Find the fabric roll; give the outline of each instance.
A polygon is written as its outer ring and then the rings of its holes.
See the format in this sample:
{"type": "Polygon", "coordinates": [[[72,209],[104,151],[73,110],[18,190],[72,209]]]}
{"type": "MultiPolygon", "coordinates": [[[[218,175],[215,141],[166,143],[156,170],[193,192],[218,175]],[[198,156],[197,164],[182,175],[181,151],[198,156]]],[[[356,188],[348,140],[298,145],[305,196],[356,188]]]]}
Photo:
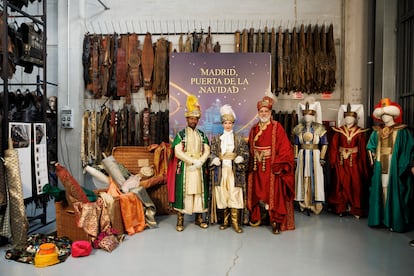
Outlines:
{"type": "Polygon", "coordinates": [[[109,184],[109,178],[105,174],[94,168],[90,166],[86,166],[85,169],[85,171],[91,175],[93,179],[92,178],[93,182],[97,188],[107,188],[109,184]]]}
{"type": "Polygon", "coordinates": [[[102,160],[102,163],[106,171],[113,179],[117,184],[119,186],[121,186],[125,181],[126,180],[121,170],[120,170],[118,162],[115,159],[112,155],[107,157],[102,160]]]}
{"type": "Polygon", "coordinates": [[[11,236],[13,245],[23,245],[26,241],[29,222],[26,216],[25,209],[20,172],[19,164],[18,153],[13,147],[12,141],[10,137],[9,142],[9,148],[4,152],[5,160],[4,164],[6,168],[6,180],[8,184],[9,196],[10,212],[10,216],[11,236]]]}

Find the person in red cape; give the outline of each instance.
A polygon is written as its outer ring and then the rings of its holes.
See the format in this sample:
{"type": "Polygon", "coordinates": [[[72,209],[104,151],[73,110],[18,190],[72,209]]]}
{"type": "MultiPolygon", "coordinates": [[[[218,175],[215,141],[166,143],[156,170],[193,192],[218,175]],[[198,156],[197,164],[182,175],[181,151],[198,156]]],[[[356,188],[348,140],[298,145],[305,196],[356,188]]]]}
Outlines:
{"type": "Polygon", "coordinates": [[[295,192],[294,165],[294,158],[292,146],[284,129],[280,123],[273,120],[271,115],[273,99],[268,96],[266,96],[257,103],[259,122],[251,128],[249,135],[250,162],[249,167],[247,195],[247,207],[250,213],[250,226],[257,226],[266,224],[267,218],[271,225],[273,234],[278,234],[282,231],[287,230],[292,230],[295,228],[294,219],[294,212],[293,201],[295,192]]]}

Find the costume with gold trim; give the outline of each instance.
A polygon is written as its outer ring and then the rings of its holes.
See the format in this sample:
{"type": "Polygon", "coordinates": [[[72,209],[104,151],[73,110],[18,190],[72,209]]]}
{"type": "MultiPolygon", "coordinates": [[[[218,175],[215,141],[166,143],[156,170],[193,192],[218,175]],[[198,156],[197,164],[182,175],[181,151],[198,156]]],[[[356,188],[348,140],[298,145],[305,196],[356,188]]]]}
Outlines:
{"type": "MultiPolygon", "coordinates": [[[[348,211],[352,215],[358,217],[367,215],[368,195],[368,181],[369,177],[368,160],[366,151],[367,139],[366,134],[369,129],[362,128],[355,122],[352,126],[342,125],[332,128],[333,132],[332,138],[329,144],[329,163],[332,170],[331,184],[329,189],[328,202],[336,214],[343,214],[348,211]]],[[[358,116],[357,111],[361,111],[364,109],[355,105],[355,110],[348,104],[348,109],[344,112],[339,109],[338,121],[343,122],[343,117],[352,116],[357,120],[358,116]]]]}
{"type": "Polygon", "coordinates": [[[385,226],[397,232],[406,232],[409,228],[411,215],[410,211],[412,208],[410,198],[413,188],[413,177],[411,173],[411,163],[414,158],[414,138],[406,126],[401,124],[401,107],[397,104],[385,98],[376,106],[372,116],[378,120],[385,114],[389,115],[394,117],[395,124],[386,126],[375,126],[367,145],[367,149],[373,158],[373,174],[370,185],[368,224],[370,226],[385,226]]]}

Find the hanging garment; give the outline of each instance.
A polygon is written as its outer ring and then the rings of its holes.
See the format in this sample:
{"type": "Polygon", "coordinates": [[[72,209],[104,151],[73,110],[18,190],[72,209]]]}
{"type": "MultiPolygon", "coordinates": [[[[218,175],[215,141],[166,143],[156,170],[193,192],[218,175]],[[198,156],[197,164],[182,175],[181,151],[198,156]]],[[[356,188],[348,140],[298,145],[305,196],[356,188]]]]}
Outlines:
{"type": "Polygon", "coordinates": [[[256,48],[255,52],[262,52],[263,47],[262,34],[261,30],[259,29],[258,29],[257,33],[256,37],[257,35],[256,42],[256,48]]]}
{"type": "Polygon", "coordinates": [[[159,38],[156,43],[154,60],[153,81],[153,86],[152,84],[153,91],[157,97],[157,99],[161,101],[167,98],[168,92],[168,70],[166,70],[168,67],[168,41],[164,38],[159,38]]]}
{"type": "Polygon", "coordinates": [[[121,37],[119,41],[116,60],[117,60],[116,69],[117,91],[117,96],[123,97],[127,95],[127,60],[126,45],[123,45],[128,41],[125,39],[126,35],[121,35],[121,37]]]}
{"type": "Polygon", "coordinates": [[[85,89],[87,86],[87,85],[91,83],[91,79],[89,75],[89,71],[91,52],[91,43],[90,36],[89,34],[85,34],[83,42],[82,65],[83,63],[83,74],[85,89]]]}
{"type": "Polygon", "coordinates": [[[299,77],[297,89],[299,91],[305,91],[306,87],[305,70],[306,58],[306,50],[305,39],[304,26],[305,25],[301,24],[299,36],[298,49],[298,65],[297,69],[298,73],[298,79],[299,77]]]}
{"type": "Polygon", "coordinates": [[[205,40],[205,51],[206,53],[210,53],[214,52],[213,47],[212,41],[211,30],[210,25],[208,29],[208,34],[205,40]]]}
{"type": "Polygon", "coordinates": [[[142,55],[142,70],[145,93],[145,95],[146,99],[149,106],[151,105],[153,95],[152,86],[152,76],[154,65],[154,50],[153,50],[151,34],[150,33],[146,33],[143,46],[142,55]]]}
{"type": "Polygon", "coordinates": [[[291,89],[291,90],[296,91],[298,90],[299,84],[299,76],[298,67],[299,59],[298,46],[298,42],[296,28],[295,26],[292,31],[291,38],[291,58],[290,58],[292,74],[291,89]]]}
{"type": "Polygon", "coordinates": [[[283,67],[284,81],[284,91],[288,94],[291,90],[291,70],[290,49],[290,36],[289,31],[290,30],[286,29],[283,36],[283,63],[284,69],[283,67]]]}
{"type": "Polygon", "coordinates": [[[279,27],[277,41],[277,91],[278,93],[283,92],[285,88],[284,69],[283,47],[283,39],[284,41],[282,27],[279,27]]]}
{"type": "Polygon", "coordinates": [[[87,84],[87,90],[89,90],[94,96],[94,98],[100,98],[99,91],[98,92],[99,84],[99,46],[100,40],[98,36],[94,35],[91,38],[91,60],[89,70],[89,75],[91,78],[91,83],[87,84]]]}
{"type": "Polygon", "coordinates": [[[314,45],[314,58],[315,62],[314,87],[314,93],[319,93],[322,91],[323,79],[323,68],[322,70],[323,64],[322,66],[323,58],[323,54],[321,48],[319,29],[318,25],[316,25],[314,29],[313,35],[314,45]]]}
{"type": "Polygon", "coordinates": [[[326,47],[326,38],[325,25],[323,24],[320,31],[321,52],[321,71],[322,75],[321,77],[322,79],[321,92],[326,92],[329,84],[328,63],[328,57],[326,47]]]}
{"type": "MultiPolygon", "coordinates": [[[[131,86],[131,92],[134,93],[138,92],[139,89],[142,85],[141,74],[140,70],[141,66],[141,51],[139,48],[139,42],[137,33],[133,33],[128,35],[128,52],[129,50],[128,59],[128,64],[129,74],[131,86]]],[[[128,104],[131,102],[125,102],[128,104]]]]}
{"type": "Polygon", "coordinates": [[[241,52],[241,44],[240,46],[241,42],[240,32],[238,29],[235,33],[235,51],[236,53],[241,52]]]}
{"type": "Polygon", "coordinates": [[[269,50],[270,44],[269,45],[270,40],[268,31],[268,27],[266,26],[265,26],[263,34],[263,52],[270,52],[270,48],[269,50]]]}
{"type": "Polygon", "coordinates": [[[271,62],[271,89],[272,93],[275,93],[276,89],[276,77],[277,73],[276,66],[276,49],[277,51],[276,44],[276,35],[275,28],[272,28],[270,40],[270,44],[271,62]]]}
{"type": "Polygon", "coordinates": [[[181,53],[184,52],[185,46],[184,48],[183,34],[180,34],[178,42],[178,49],[180,50],[177,50],[181,53]]]}
{"type": "Polygon", "coordinates": [[[327,51],[328,59],[327,70],[328,80],[327,91],[334,91],[336,83],[336,61],[335,46],[333,32],[333,24],[330,24],[328,32],[327,43],[327,51]]]}
{"type": "Polygon", "coordinates": [[[247,29],[243,29],[242,33],[241,44],[241,52],[243,53],[247,53],[248,51],[248,31],[247,29]]]}
{"type": "Polygon", "coordinates": [[[305,92],[310,93],[312,92],[314,85],[313,86],[315,71],[315,59],[314,52],[315,54],[313,47],[314,47],[313,38],[312,28],[310,24],[309,24],[307,29],[306,38],[306,57],[305,70],[306,88],[305,92]]]}

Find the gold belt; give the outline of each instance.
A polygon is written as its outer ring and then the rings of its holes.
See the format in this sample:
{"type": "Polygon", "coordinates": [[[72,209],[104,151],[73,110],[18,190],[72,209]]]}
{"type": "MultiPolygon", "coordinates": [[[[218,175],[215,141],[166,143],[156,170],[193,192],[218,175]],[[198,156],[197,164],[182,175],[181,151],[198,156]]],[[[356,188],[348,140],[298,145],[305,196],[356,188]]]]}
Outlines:
{"type": "Polygon", "coordinates": [[[268,147],[255,147],[254,150],[254,166],[253,170],[256,170],[257,168],[257,161],[262,162],[262,171],[264,171],[266,170],[265,159],[267,159],[271,157],[271,148],[270,146],[268,147]]]}
{"type": "Polygon", "coordinates": [[[388,155],[392,153],[392,148],[390,147],[381,147],[380,149],[380,153],[381,155],[388,154],[388,155]]]}
{"type": "Polygon", "coordinates": [[[302,144],[301,147],[301,149],[306,150],[310,150],[319,149],[319,146],[316,144],[302,144]]]}
{"type": "Polygon", "coordinates": [[[185,154],[190,157],[200,158],[201,157],[201,153],[192,153],[186,152],[185,154]]]}
{"type": "Polygon", "coordinates": [[[230,152],[225,152],[224,154],[220,154],[220,159],[223,160],[234,160],[236,156],[236,153],[230,152]]]}
{"type": "Polygon", "coordinates": [[[342,159],[347,159],[352,153],[356,153],[358,152],[358,148],[356,147],[351,148],[339,147],[339,152],[340,152],[342,157],[344,158],[342,159]]]}
{"type": "Polygon", "coordinates": [[[353,166],[353,162],[352,153],[356,153],[358,152],[358,148],[357,147],[347,148],[343,147],[339,147],[340,157],[340,164],[343,165],[343,160],[349,158],[350,166],[353,166]]]}

